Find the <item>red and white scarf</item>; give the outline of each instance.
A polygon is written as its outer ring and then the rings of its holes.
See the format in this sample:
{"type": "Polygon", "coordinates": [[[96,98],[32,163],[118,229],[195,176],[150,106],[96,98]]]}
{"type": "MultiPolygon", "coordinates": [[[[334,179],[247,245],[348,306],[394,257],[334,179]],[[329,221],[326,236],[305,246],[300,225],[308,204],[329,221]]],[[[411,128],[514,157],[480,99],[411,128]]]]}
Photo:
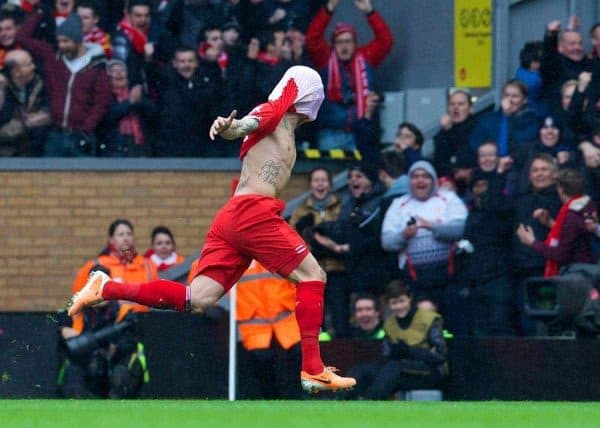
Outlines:
{"type": "MultiPolygon", "coordinates": [[[[352,80],[351,85],[354,89],[356,96],[356,103],[357,115],[359,119],[363,117],[365,113],[366,100],[369,90],[366,61],[362,53],[356,52],[351,62],[351,76],[352,80]]],[[[342,89],[342,80],[339,61],[334,50],[329,57],[328,70],[328,80],[327,95],[330,100],[336,102],[340,102],[343,100],[342,89]]]]}
{"type": "MultiPolygon", "coordinates": [[[[581,197],[581,195],[575,195],[563,204],[557,216],[554,224],[548,234],[545,243],[548,247],[557,247],[560,242],[560,234],[567,215],[570,209],[572,203],[581,197]]],[[[548,259],[545,266],[544,277],[550,277],[558,275],[560,267],[558,263],[550,259],[548,259]]]]}
{"type": "MultiPolygon", "coordinates": [[[[144,143],[144,137],[139,118],[134,114],[129,114],[120,119],[119,124],[119,130],[122,135],[128,135],[132,136],[136,145],[140,145],[144,143]]],[[[113,88],[113,94],[119,103],[128,100],[130,92],[128,88],[113,88]]]]}
{"type": "Polygon", "coordinates": [[[144,54],[144,48],[148,40],[147,34],[133,27],[131,23],[127,17],[125,17],[119,22],[118,27],[126,36],[131,42],[136,53],[140,55],[144,54]]]}

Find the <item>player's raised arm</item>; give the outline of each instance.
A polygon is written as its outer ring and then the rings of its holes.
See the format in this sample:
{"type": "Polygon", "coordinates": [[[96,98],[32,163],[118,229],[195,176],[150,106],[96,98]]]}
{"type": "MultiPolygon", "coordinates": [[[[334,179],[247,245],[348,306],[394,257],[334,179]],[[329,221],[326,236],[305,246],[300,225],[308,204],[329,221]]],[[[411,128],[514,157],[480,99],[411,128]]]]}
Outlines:
{"type": "Polygon", "coordinates": [[[225,139],[232,140],[244,137],[258,128],[258,120],[247,116],[239,120],[235,119],[238,110],[233,110],[228,117],[224,117],[220,116],[215,119],[209,131],[209,138],[214,141],[215,137],[219,135],[225,139]]]}

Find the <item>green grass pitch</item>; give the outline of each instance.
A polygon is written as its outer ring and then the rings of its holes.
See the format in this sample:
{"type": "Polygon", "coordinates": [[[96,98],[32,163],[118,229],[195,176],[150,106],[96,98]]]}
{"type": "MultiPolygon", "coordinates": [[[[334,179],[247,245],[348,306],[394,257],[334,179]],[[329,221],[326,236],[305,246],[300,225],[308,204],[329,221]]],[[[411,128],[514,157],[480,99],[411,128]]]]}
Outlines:
{"type": "Polygon", "coordinates": [[[52,427],[69,428],[117,427],[228,428],[274,427],[278,428],[297,427],[345,427],[377,428],[386,427],[412,427],[427,428],[468,427],[487,428],[506,427],[513,428],[600,427],[600,403],[530,402],[445,402],[425,403],[390,401],[386,402],[296,401],[245,401],[231,402],[223,401],[183,400],[81,401],[75,400],[0,400],[0,428],[52,427]]]}

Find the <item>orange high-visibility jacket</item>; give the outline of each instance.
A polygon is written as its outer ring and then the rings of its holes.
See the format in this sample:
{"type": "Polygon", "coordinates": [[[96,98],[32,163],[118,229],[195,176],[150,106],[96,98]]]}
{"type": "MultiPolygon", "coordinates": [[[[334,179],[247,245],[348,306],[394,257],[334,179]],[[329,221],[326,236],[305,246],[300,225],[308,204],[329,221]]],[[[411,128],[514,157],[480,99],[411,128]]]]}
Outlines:
{"type": "MultiPolygon", "coordinates": [[[[139,254],[129,264],[122,264],[117,257],[110,255],[103,255],[95,259],[88,261],[79,271],[73,283],[72,290],[74,294],[81,289],[86,283],[91,268],[98,264],[101,265],[110,271],[110,275],[113,281],[124,283],[139,283],[152,281],[158,279],[157,269],[154,264],[139,254]]],[[[137,312],[144,312],[149,311],[149,307],[138,304],[127,304],[125,310],[133,310],[137,312]]]]}
{"type": "Polygon", "coordinates": [[[237,283],[237,321],[243,345],[247,350],[262,349],[269,348],[273,334],[282,347],[287,350],[300,341],[300,333],[294,313],[295,308],[296,288],[290,281],[268,271],[257,260],[253,262],[237,283]]]}

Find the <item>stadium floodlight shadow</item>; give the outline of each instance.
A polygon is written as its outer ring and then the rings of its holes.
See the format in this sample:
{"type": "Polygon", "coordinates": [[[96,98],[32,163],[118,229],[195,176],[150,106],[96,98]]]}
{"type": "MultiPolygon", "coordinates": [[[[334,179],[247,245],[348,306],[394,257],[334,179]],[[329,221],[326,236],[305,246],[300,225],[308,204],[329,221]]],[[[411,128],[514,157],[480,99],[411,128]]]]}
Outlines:
{"type": "Polygon", "coordinates": [[[537,336],[558,336],[575,338],[578,334],[577,320],[581,315],[588,299],[593,285],[587,278],[579,274],[570,274],[570,275],[551,277],[553,278],[535,277],[530,278],[525,281],[525,314],[542,324],[537,336]]]}

